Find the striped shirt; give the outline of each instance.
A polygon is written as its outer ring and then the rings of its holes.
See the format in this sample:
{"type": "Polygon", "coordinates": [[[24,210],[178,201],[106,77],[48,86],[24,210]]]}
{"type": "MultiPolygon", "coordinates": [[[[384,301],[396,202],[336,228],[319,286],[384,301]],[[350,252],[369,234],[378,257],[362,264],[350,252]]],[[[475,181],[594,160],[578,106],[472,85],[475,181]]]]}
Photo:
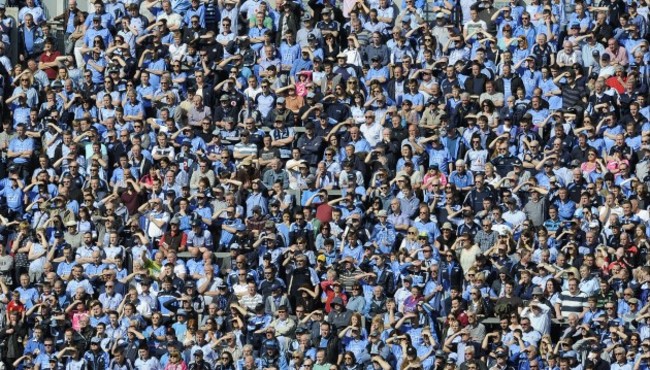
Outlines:
{"type": "Polygon", "coordinates": [[[258,294],[256,294],[252,296],[250,294],[246,294],[239,299],[239,304],[251,311],[255,310],[255,306],[256,306],[263,303],[263,299],[262,295],[258,294]]]}
{"type": "Polygon", "coordinates": [[[561,314],[563,318],[567,318],[572,313],[580,314],[587,305],[587,295],[582,292],[577,293],[576,295],[572,295],[569,291],[563,291],[560,295],[558,303],[560,304],[561,310],[561,314]]]}

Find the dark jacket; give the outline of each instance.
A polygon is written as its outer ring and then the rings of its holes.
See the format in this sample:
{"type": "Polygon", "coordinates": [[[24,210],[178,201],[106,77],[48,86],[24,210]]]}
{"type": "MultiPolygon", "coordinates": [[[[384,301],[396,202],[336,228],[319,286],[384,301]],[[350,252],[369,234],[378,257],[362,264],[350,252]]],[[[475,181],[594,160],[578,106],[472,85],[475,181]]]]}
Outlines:
{"type": "MultiPolygon", "coordinates": [[[[388,83],[387,88],[387,90],[388,96],[391,100],[396,101],[395,90],[395,85],[397,81],[393,78],[391,78],[388,83]]],[[[404,83],[404,87],[406,90],[407,79],[402,79],[404,80],[400,81],[404,83]]]]}
{"type": "Polygon", "coordinates": [[[488,79],[485,75],[479,74],[477,77],[471,76],[467,78],[464,84],[465,90],[471,95],[479,95],[485,92],[485,85],[488,79]]]}
{"type": "MultiPolygon", "coordinates": [[[[326,362],[334,364],[338,362],[338,356],[341,349],[340,339],[332,331],[329,336],[327,344],[325,348],[326,358],[326,362]]],[[[322,336],[315,337],[314,344],[317,347],[321,342],[322,336]]]]}
{"type": "MultiPolygon", "coordinates": [[[[300,27],[299,9],[296,3],[290,2],[284,2],[284,6],[288,6],[291,7],[291,11],[289,12],[288,19],[286,19],[287,25],[287,31],[295,35],[300,27]]],[[[276,34],[276,45],[280,45],[283,39],[286,35],[281,32],[282,26],[276,34]]],[[[280,15],[279,24],[283,25],[287,16],[285,12],[281,10],[280,15]]]]}
{"type": "MultiPolygon", "coordinates": [[[[515,75],[511,75],[511,90],[513,94],[516,92],[518,88],[523,88],[525,91],[525,88],[523,82],[520,77],[519,77],[515,75]]],[[[496,91],[503,93],[504,93],[504,84],[503,77],[500,77],[496,79],[495,83],[495,87],[496,91]]]]}
{"type": "Polygon", "coordinates": [[[2,349],[2,354],[4,358],[11,359],[16,359],[23,355],[23,347],[22,338],[24,338],[27,333],[27,329],[25,325],[21,323],[16,324],[18,325],[13,326],[8,324],[0,330],[0,342],[4,342],[6,347],[2,349]]]}
{"type": "MultiPolygon", "coordinates": [[[[62,20],[63,24],[62,28],[64,31],[67,29],[71,11],[72,10],[68,8],[61,14],[55,17],[54,16],[54,20],[62,20]]],[[[75,16],[79,13],[80,9],[77,9],[76,13],[75,11],[75,16]]]]}
{"type": "Polygon", "coordinates": [[[301,155],[302,159],[306,160],[311,166],[316,166],[319,160],[322,150],[323,138],[319,136],[314,135],[311,139],[306,136],[308,135],[303,135],[298,139],[296,147],[301,150],[301,155]]]}

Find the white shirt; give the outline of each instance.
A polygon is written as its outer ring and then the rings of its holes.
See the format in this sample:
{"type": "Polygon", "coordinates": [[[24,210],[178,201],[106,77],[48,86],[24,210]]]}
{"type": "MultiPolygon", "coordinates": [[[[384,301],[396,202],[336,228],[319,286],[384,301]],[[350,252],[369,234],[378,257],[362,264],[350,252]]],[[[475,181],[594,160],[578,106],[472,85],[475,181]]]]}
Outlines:
{"type": "Polygon", "coordinates": [[[482,149],[480,150],[476,150],[472,149],[467,152],[465,156],[465,161],[470,164],[470,170],[473,172],[483,172],[488,158],[488,154],[487,150],[482,149]]]}
{"type": "Polygon", "coordinates": [[[410,291],[404,288],[399,288],[395,293],[394,297],[397,304],[397,307],[399,312],[403,312],[403,305],[405,300],[411,295],[410,291]]]}
{"type": "Polygon", "coordinates": [[[375,117],[375,121],[371,125],[363,124],[359,126],[359,129],[370,146],[374,148],[381,140],[382,136],[383,126],[377,122],[377,117],[375,117]]]}
{"type": "Polygon", "coordinates": [[[67,370],[82,370],[86,368],[87,364],[86,359],[82,358],[78,360],[70,359],[65,368],[67,370]]]}
{"type": "Polygon", "coordinates": [[[135,360],[134,367],[139,370],[160,370],[161,368],[160,362],[159,362],[157,358],[153,357],[148,358],[150,359],[143,359],[139,358],[135,360]]]}
{"type": "Polygon", "coordinates": [[[525,213],[519,210],[511,211],[510,210],[504,213],[503,214],[503,219],[509,223],[515,228],[520,225],[526,220],[526,216],[525,213]]]}
{"type": "MultiPolygon", "coordinates": [[[[535,343],[530,343],[535,345],[541,339],[541,335],[549,334],[551,329],[551,324],[550,309],[546,304],[537,303],[537,305],[541,310],[540,315],[535,315],[534,311],[529,307],[524,308],[521,313],[522,318],[526,317],[530,320],[531,326],[540,336],[535,343]]],[[[522,339],[526,341],[531,342],[530,340],[526,339],[527,333],[522,333],[522,339]]]]}
{"type": "Polygon", "coordinates": [[[175,13],[168,14],[164,12],[157,16],[157,21],[159,21],[163,19],[166,19],[168,28],[169,27],[171,27],[175,26],[180,27],[182,22],[182,18],[179,14],[175,13]]]}
{"type": "Polygon", "coordinates": [[[362,62],[361,60],[361,56],[360,52],[356,49],[349,49],[344,50],[342,53],[346,55],[347,59],[346,60],[347,64],[354,65],[360,67],[361,67],[362,62]]]}
{"type": "Polygon", "coordinates": [[[158,221],[163,221],[164,223],[162,228],[158,226],[152,221],[148,221],[147,233],[150,238],[161,238],[164,233],[164,229],[165,225],[169,222],[170,217],[168,213],[164,212],[155,212],[155,211],[151,213],[152,218],[158,221]]]}
{"type": "Polygon", "coordinates": [[[480,29],[483,30],[487,30],[487,26],[485,21],[479,20],[475,22],[470,20],[464,24],[464,30],[468,36],[475,31],[480,29]]]}

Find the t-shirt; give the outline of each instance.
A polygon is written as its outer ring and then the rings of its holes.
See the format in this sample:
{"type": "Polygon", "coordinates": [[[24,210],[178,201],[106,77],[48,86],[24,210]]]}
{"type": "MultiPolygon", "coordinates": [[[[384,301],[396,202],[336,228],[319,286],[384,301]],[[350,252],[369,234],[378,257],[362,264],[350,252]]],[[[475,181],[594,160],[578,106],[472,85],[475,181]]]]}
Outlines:
{"type": "Polygon", "coordinates": [[[580,292],[576,295],[572,295],[569,291],[563,291],[560,295],[559,299],[559,303],[561,308],[561,313],[563,318],[567,319],[572,312],[578,314],[582,312],[583,308],[587,306],[587,294],[580,292]]]}

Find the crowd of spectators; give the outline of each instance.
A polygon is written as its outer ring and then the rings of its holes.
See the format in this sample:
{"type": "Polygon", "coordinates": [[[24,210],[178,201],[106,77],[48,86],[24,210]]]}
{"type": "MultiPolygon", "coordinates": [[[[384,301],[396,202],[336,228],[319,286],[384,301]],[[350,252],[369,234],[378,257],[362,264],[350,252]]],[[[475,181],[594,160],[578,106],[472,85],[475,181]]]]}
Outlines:
{"type": "Polygon", "coordinates": [[[15,370],[647,370],[650,365],[650,191],[650,60],[647,1],[643,0],[510,0],[494,5],[492,0],[244,0],[97,0],[82,6],[69,0],[62,14],[51,14],[40,0],[2,0],[0,10],[0,369],[15,370]],[[6,6],[17,7],[16,19],[6,15],[6,6]]]}

